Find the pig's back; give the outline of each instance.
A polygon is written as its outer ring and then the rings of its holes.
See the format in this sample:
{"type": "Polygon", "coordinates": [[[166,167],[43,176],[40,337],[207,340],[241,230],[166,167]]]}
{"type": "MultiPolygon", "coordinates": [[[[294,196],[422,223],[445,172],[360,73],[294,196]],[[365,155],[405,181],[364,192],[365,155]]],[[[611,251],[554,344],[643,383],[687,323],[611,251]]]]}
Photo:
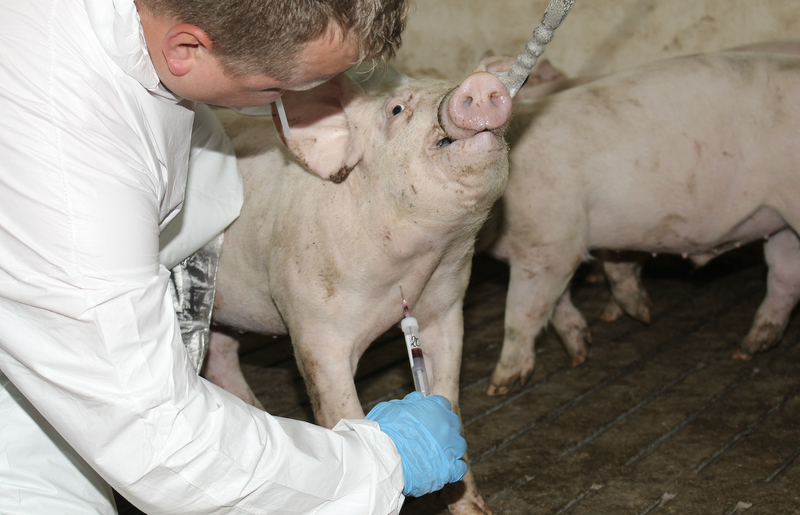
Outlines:
{"type": "Polygon", "coordinates": [[[671,219],[669,231],[693,234],[701,246],[725,235],[745,216],[764,206],[778,205],[788,189],[799,194],[797,137],[800,120],[800,57],[757,54],[721,53],[668,60],[608,77],[535,102],[521,110],[510,131],[512,170],[505,199],[518,207],[537,203],[551,206],[555,212],[570,213],[574,222],[574,209],[584,209],[583,223],[594,247],[630,248],[630,238],[639,238],[671,219]]]}

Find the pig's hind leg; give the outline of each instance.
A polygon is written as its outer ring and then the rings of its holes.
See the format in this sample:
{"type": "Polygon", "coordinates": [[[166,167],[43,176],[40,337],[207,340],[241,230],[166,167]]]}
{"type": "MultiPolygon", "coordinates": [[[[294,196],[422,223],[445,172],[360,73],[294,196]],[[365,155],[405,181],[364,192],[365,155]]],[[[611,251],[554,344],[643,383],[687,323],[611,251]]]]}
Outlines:
{"type": "Polygon", "coordinates": [[[208,354],[205,361],[202,372],[203,377],[249,404],[263,410],[264,408],[250,388],[241,370],[238,354],[239,342],[235,336],[221,330],[212,329],[210,336],[208,354]]]}
{"type": "Polygon", "coordinates": [[[785,229],[769,237],[764,248],[765,259],[769,268],[767,278],[767,293],[758,310],[750,330],[744,339],[739,350],[734,353],[734,359],[749,360],[755,353],[767,350],[777,344],[782,337],[788,323],[791,312],[800,298],[800,242],[795,232],[790,229],[785,229]]]}
{"type": "Polygon", "coordinates": [[[612,295],[608,305],[601,316],[603,321],[615,321],[623,312],[644,323],[649,323],[651,319],[650,310],[651,302],[645,290],[641,280],[642,260],[639,256],[632,258],[628,252],[620,259],[604,254],[603,268],[611,289],[612,295]]]}
{"type": "Polygon", "coordinates": [[[552,316],[552,322],[554,327],[561,338],[566,350],[572,359],[572,366],[578,366],[585,362],[588,356],[587,344],[591,342],[591,334],[585,319],[577,308],[572,304],[570,294],[570,289],[567,287],[557,303],[552,316]]]}

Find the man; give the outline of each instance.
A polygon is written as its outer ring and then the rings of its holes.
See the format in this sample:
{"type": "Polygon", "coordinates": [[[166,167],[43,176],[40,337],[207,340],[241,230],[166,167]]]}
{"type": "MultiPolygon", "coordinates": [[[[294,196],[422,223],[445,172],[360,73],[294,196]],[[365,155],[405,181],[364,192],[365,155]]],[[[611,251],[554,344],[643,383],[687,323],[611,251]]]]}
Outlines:
{"type": "MultiPolygon", "coordinates": [[[[365,420],[343,421],[332,431],[301,422],[273,417],[246,404],[198,377],[184,349],[168,287],[169,273],[159,257],[159,232],[175,217],[183,201],[195,101],[237,108],[272,103],[285,89],[308,89],[363,59],[391,54],[398,43],[405,13],[404,2],[291,0],[56,0],[0,1],[0,514],[115,513],[112,486],[146,513],[397,513],[404,493],[418,496],[461,478],[466,469],[458,421],[444,398],[433,396],[380,404],[365,420]]],[[[235,217],[237,196],[225,212],[235,217]]]]}

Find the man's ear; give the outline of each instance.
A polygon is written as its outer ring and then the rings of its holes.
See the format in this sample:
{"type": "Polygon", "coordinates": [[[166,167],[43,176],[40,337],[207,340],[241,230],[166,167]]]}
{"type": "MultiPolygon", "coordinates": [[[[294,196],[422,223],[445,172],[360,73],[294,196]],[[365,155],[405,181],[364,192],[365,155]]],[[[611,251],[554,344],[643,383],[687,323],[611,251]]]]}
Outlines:
{"type": "Polygon", "coordinates": [[[184,76],[191,70],[200,52],[211,52],[213,44],[205,31],[191,24],[182,23],[174,26],[166,32],[162,46],[162,50],[171,73],[176,76],[184,76]]]}

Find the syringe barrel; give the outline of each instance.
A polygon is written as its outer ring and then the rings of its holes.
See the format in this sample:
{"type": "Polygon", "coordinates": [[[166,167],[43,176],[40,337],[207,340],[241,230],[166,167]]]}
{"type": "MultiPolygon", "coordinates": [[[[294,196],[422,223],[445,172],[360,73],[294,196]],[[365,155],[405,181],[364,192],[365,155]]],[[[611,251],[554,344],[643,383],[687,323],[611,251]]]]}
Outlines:
{"type": "Polygon", "coordinates": [[[401,325],[404,335],[411,367],[413,368],[414,366],[412,353],[413,349],[420,349],[420,344],[418,334],[419,325],[415,317],[406,317],[401,320],[401,325]]]}
{"type": "Polygon", "coordinates": [[[419,326],[417,320],[413,317],[405,317],[401,322],[401,327],[404,333],[408,353],[414,382],[416,390],[426,396],[430,394],[430,390],[423,356],[418,335],[419,326]]]}
{"type": "Polygon", "coordinates": [[[420,356],[413,359],[412,373],[416,391],[420,392],[423,396],[427,396],[431,394],[423,358],[420,356]]]}

